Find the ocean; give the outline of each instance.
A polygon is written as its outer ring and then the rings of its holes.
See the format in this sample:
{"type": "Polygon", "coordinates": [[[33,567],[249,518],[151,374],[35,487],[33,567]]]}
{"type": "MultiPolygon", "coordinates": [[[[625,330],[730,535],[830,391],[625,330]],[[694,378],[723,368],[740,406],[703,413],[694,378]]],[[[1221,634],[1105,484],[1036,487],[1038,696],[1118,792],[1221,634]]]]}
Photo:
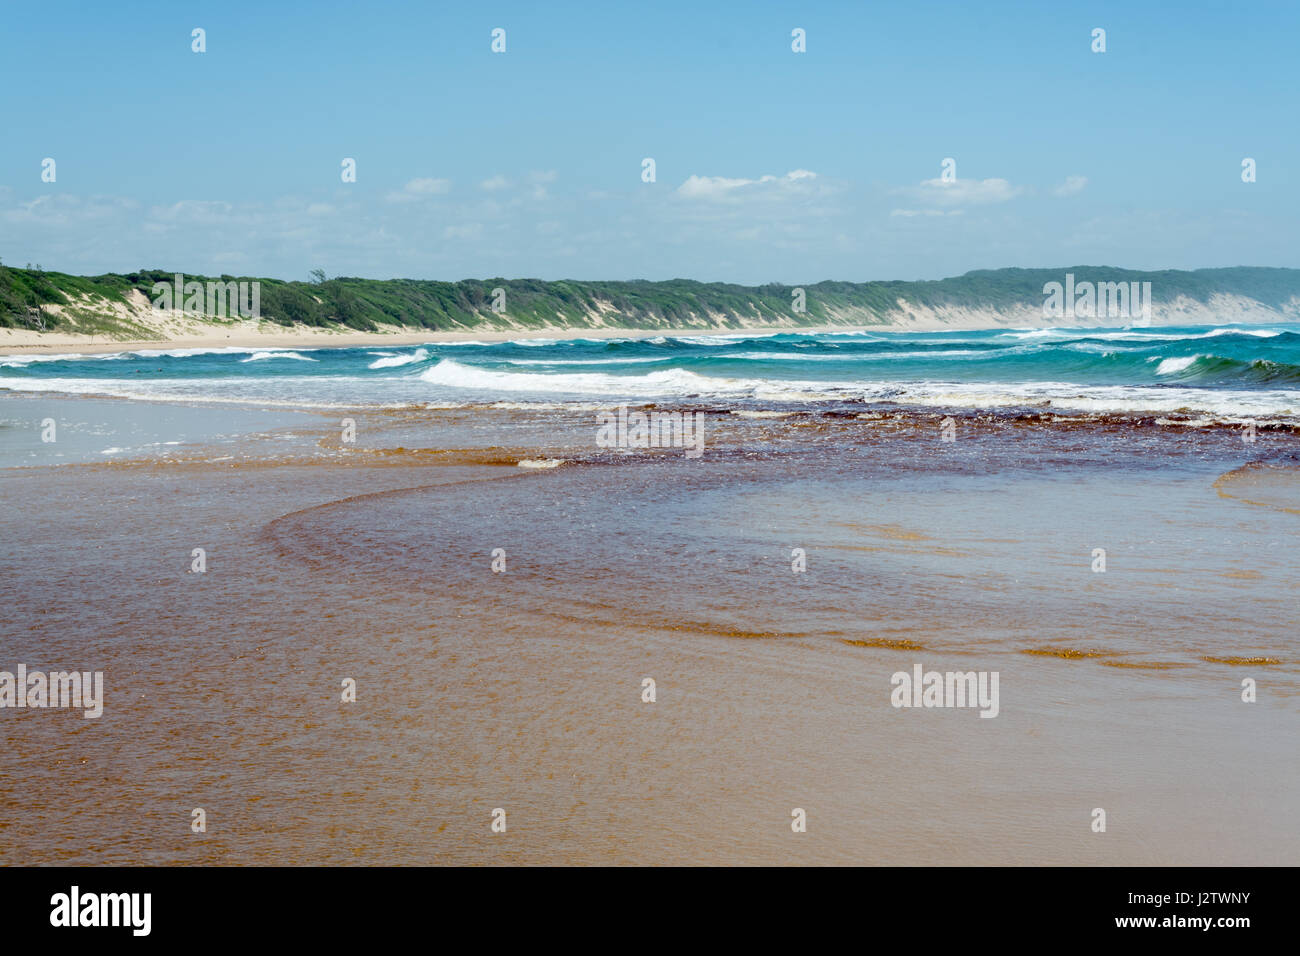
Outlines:
{"type": "Polygon", "coordinates": [[[147,399],[242,402],[301,407],[389,407],[503,402],[654,401],[704,400],[742,407],[839,401],[880,405],[998,410],[1034,407],[1101,414],[1185,412],[1228,420],[1300,416],[1300,325],[1251,326],[1226,324],[1206,327],[1102,328],[917,332],[755,333],[559,340],[522,338],[506,342],[432,343],[411,348],[139,349],[93,355],[0,355],[0,388],[147,399]]]}

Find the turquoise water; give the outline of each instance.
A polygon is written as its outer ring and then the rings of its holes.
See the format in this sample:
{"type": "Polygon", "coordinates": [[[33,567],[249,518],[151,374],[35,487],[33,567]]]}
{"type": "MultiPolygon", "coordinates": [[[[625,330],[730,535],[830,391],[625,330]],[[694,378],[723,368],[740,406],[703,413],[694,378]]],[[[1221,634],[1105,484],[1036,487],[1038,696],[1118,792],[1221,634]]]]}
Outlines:
{"type": "Polygon", "coordinates": [[[1226,325],[1188,327],[942,331],[938,332],[738,333],[631,338],[442,343],[408,347],[130,350],[104,355],[0,355],[0,387],[19,390],[312,407],[453,405],[501,402],[711,401],[741,405],[842,401],[909,406],[998,409],[1049,406],[1066,411],[1101,413],[1193,413],[1225,418],[1300,416],[1300,325],[1226,325]]]}

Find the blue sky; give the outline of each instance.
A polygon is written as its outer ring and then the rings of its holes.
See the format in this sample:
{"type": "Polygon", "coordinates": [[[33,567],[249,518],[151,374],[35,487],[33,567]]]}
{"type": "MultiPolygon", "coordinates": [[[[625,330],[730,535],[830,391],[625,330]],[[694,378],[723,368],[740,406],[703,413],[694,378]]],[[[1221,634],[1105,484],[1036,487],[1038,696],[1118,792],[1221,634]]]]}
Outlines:
{"type": "Polygon", "coordinates": [[[689,278],[747,283],[936,278],[980,268],[1105,264],[1147,269],[1296,264],[1299,203],[1300,3],[1152,3],[547,3],[321,2],[0,3],[0,77],[8,94],[0,160],[0,260],[83,274],[149,268],[304,279],[310,269],[371,277],[689,278]],[[1257,160],[1257,182],[1241,182],[1242,158],[1257,160]],[[956,160],[957,183],[938,182],[946,157],[956,160]],[[357,182],[341,182],[340,162],[355,157],[357,182]],[[205,29],[207,52],[191,52],[191,29],[205,29]],[[792,29],[806,30],[807,53],[791,52],[792,29]],[[1092,29],[1106,29],[1106,53],[1092,53],[1092,29]],[[495,27],[506,29],[506,53],[490,51],[495,27]],[[43,158],[56,160],[56,182],[41,182],[43,158]],[[641,182],[643,158],[656,160],[656,182],[641,182]]]}

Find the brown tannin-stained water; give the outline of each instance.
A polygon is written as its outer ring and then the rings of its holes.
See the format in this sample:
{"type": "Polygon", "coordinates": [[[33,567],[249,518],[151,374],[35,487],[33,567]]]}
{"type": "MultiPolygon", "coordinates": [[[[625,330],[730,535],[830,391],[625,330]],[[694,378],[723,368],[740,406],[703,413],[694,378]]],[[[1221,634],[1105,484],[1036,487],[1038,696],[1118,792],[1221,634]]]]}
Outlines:
{"type": "Polygon", "coordinates": [[[0,669],[99,670],[106,676],[102,718],[33,708],[4,713],[0,811],[3,863],[536,863],[1193,864],[1294,862],[1300,841],[1287,821],[1300,778],[1294,758],[1300,691],[1295,585],[1300,443],[1290,430],[1263,432],[1249,445],[1235,429],[1041,414],[958,417],[953,442],[941,441],[941,415],[819,407],[770,417],[704,406],[704,454],[599,447],[596,412],[568,409],[414,409],[357,413],[357,446],[340,445],[337,416],[300,413],[169,455],[134,455],[110,462],[9,468],[0,476],[0,620],[6,653],[0,669]],[[921,671],[998,673],[997,709],[893,706],[894,676],[921,671]],[[1105,807],[1113,825],[1105,840],[1089,839],[1092,808],[1105,807]],[[790,841],[791,809],[807,810],[808,834],[790,841]],[[190,833],[190,812],[205,809],[208,833],[190,833]],[[489,830],[496,807],[508,814],[507,834],[489,830]],[[191,573],[192,549],[205,549],[206,571],[191,573]],[[356,703],[340,702],[343,680],[355,680],[356,703]],[[1245,678],[1257,682],[1258,701],[1241,701],[1245,678]]]}

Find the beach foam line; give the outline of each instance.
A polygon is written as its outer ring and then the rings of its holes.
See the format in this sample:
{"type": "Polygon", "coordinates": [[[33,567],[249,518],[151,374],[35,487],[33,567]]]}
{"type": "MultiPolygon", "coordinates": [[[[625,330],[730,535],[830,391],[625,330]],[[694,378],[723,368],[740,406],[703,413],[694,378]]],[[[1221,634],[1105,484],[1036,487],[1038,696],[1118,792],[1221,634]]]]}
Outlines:
{"type": "Polygon", "coordinates": [[[0,367],[23,368],[30,364],[55,362],[96,360],[101,361],[127,358],[129,353],[119,352],[117,353],[90,353],[86,354],[74,353],[46,354],[34,354],[18,353],[6,355],[0,355],[0,367]]]}
{"type": "MultiPolygon", "coordinates": [[[[422,407],[426,404],[417,400],[379,402],[289,399],[261,394],[223,394],[213,391],[214,387],[228,386],[232,389],[248,385],[244,379],[179,379],[157,380],[147,383],[134,380],[98,379],[0,379],[0,390],[21,393],[51,393],[75,396],[102,396],[148,402],[176,404],[215,404],[300,409],[404,409],[422,407]]],[[[314,382],[309,378],[300,376],[293,379],[296,393],[301,393],[303,387],[314,382]]],[[[471,403],[453,403],[453,407],[463,407],[471,403]]],[[[282,385],[288,380],[279,378],[275,383],[282,385]]]]}
{"type": "Polygon", "coordinates": [[[292,350],[268,349],[255,352],[247,358],[240,360],[244,363],[274,359],[288,359],[312,362],[319,361],[292,350]]]}
{"type": "MultiPolygon", "coordinates": [[[[322,351],[318,348],[250,348],[230,346],[226,347],[205,347],[174,349],[143,349],[102,352],[40,354],[16,353],[0,356],[0,368],[23,368],[31,364],[58,362],[76,362],[166,358],[177,359],[208,355],[234,355],[239,354],[260,355],[264,353],[289,353],[322,351]]],[[[287,357],[306,358],[300,355],[287,357]]]]}

